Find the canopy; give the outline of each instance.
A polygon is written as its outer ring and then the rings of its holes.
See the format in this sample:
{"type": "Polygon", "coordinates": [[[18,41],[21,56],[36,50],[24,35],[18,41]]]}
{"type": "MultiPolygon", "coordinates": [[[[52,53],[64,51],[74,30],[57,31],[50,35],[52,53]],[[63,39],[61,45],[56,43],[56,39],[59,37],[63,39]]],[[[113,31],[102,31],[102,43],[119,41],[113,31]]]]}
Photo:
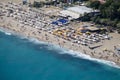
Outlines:
{"type": "Polygon", "coordinates": [[[77,13],[72,12],[67,10],[64,10],[60,12],[62,17],[63,15],[65,17],[66,16],[70,16],[74,19],[75,19],[79,18],[79,14],[77,13]]]}
{"type": "Polygon", "coordinates": [[[96,27],[87,27],[88,30],[95,31],[100,29],[96,27]]]}
{"type": "Polygon", "coordinates": [[[71,7],[66,10],[68,10],[73,12],[78,13],[82,15],[84,15],[84,13],[89,13],[93,12],[93,9],[91,8],[89,8],[85,6],[74,6],[76,7],[71,7]]]}

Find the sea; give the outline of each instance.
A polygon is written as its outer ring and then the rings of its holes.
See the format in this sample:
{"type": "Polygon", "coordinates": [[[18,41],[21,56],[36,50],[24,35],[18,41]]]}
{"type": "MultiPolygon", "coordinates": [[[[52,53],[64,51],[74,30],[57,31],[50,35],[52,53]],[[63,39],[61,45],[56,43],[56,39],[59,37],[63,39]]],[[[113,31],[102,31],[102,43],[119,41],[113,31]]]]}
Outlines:
{"type": "Polygon", "coordinates": [[[107,62],[88,58],[87,56],[80,56],[76,55],[76,52],[67,50],[68,49],[64,49],[56,45],[50,44],[45,42],[39,41],[33,38],[27,38],[23,36],[14,34],[9,32],[4,31],[0,31],[0,80],[120,80],[120,68],[115,66],[115,65],[107,63],[107,62]]]}

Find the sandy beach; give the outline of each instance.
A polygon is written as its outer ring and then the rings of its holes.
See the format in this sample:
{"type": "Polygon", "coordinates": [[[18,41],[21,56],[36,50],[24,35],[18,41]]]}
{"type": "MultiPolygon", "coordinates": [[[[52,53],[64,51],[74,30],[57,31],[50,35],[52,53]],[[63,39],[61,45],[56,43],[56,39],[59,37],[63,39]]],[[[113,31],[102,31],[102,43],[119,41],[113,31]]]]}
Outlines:
{"type": "Polygon", "coordinates": [[[38,39],[38,40],[54,44],[61,46],[63,48],[64,48],[78,52],[88,55],[89,55],[94,58],[101,59],[114,62],[118,65],[120,66],[120,55],[115,53],[114,48],[114,46],[118,45],[120,40],[120,34],[116,33],[110,33],[110,36],[112,36],[111,40],[106,40],[99,43],[95,43],[98,44],[102,45],[101,47],[94,49],[90,49],[90,48],[83,45],[82,45],[75,43],[72,42],[68,40],[66,40],[62,38],[52,34],[46,31],[35,28],[28,25],[24,25],[24,26],[20,23],[14,19],[10,17],[3,16],[1,17],[0,15],[0,27],[14,31],[14,32],[18,33],[27,37],[32,37],[38,39]],[[106,51],[102,49],[104,49],[107,48],[107,50],[106,51]]]}
{"type": "MultiPolygon", "coordinates": [[[[119,56],[112,54],[110,56],[110,54],[106,52],[107,53],[97,53],[97,50],[95,51],[90,50],[90,49],[85,46],[82,46],[74,43],[74,44],[71,42],[58,37],[48,33],[49,32],[41,31],[43,30],[38,30],[38,29],[27,26],[22,27],[18,26],[19,22],[17,25],[17,22],[10,19],[5,19],[8,20],[4,22],[6,23],[1,23],[0,26],[1,27],[14,31],[22,35],[29,37],[37,38],[38,40],[47,42],[55,44],[67,49],[73,50],[74,51],[81,52],[85,54],[90,55],[90,56],[95,58],[107,60],[112,61],[119,65],[120,65],[120,56],[119,56]]],[[[105,46],[108,46],[108,49],[110,44],[109,43],[111,42],[106,41],[108,42],[104,42],[105,44],[109,44],[109,45],[107,45],[105,46]]],[[[115,34],[110,34],[113,35],[118,35],[114,33],[115,34]]]]}

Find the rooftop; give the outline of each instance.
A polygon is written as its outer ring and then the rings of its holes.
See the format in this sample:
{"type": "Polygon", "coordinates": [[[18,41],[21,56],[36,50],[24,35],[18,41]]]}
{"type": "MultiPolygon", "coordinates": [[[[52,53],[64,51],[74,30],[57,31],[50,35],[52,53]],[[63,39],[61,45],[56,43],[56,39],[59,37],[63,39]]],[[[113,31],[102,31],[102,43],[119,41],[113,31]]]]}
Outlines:
{"type": "Polygon", "coordinates": [[[84,13],[90,13],[94,10],[85,6],[76,6],[74,7],[70,7],[65,10],[64,10],[60,12],[62,16],[64,16],[68,15],[72,17],[72,18],[76,18],[75,19],[80,17],[80,15],[84,15],[84,13]]]}
{"type": "Polygon", "coordinates": [[[77,7],[73,7],[67,8],[67,10],[77,13],[81,14],[88,13],[92,12],[94,10],[85,6],[75,6],[77,7]]]}

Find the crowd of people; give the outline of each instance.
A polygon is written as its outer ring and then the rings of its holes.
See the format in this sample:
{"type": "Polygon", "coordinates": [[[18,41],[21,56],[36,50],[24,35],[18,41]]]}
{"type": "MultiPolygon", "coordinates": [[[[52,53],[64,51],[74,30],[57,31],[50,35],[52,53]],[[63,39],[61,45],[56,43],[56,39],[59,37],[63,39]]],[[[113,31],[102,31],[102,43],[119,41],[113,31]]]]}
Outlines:
{"type": "Polygon", "coordinates": [[[82,33],[80,29],[76,29],[72,28],[75,26],[71,25],[58,25],[52,24],[52,22],[57,20],[61,18],[63,17],[61,17],[53,18],[52,19],[50,15],[44,12],[45,11],[41,9],[41,11],[39,8],[39,11],[34,9],[29,8],[25,9],[21,8],[24,6],[20,5],[16,5],[15,3],[10,3],[10,2],[7,4],[0,4],[2,5],[1,10],[1,14],[3,14],[7,17],[11,17],[17,21],[21,24],[21,26],[27,25],[31,27],[37,28],[37,29],[46,31],[52,34],[65,39],[70,41],[74,43],[78,43],[79,44],[89,46],[87,45],[97,43],[105,39],[109,39],[110,37],[106,34],[100,34],[95,32],[93,33],[88,32],[82,33]]]}
{"type": "Polygon", "coordinates": [[[53,34],[54,34],[67,40],[69,40],[73,42],[74,43],[82,44],[83,45],[87,45],[97,43],[101,41],[106,39],[110,39],[110,36],[106,34],[91,33],[90,32],[82,33],[81,33],[79,29],[79,32],[77,28],[77,30],[70,28],[66,28],[64,29],[58,29],[53,32],[53,34]]]}

